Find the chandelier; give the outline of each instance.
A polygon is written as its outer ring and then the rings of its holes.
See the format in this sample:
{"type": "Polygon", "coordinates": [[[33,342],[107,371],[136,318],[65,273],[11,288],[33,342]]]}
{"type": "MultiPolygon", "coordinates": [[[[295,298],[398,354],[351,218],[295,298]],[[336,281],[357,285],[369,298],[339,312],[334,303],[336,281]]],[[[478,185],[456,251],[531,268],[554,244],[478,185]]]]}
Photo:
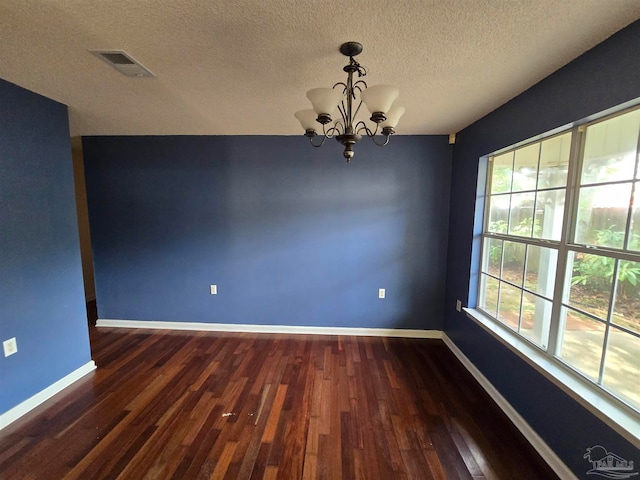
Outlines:
{"type": "Polygon", "coordinates": [[[384,146],[388,144],[398,122],[405,111],[404,107],[393,105],[399,94],[398,88],[388,85],[379,85],[368,87],[364,80],[352,81],[355,73],[359,78],[366,75],[366,69],[353,58],[363,51],[363,46],[357,42],[348,42],[341,45],[340,52],[349,58],[349,62],[343,69],[347,74],[347,82],[337,82],[332,88],[315,88],[307,92],[307,97],[313,105],[313,109],[302,110],[295,113],[312,145],[318,147],[322,146],[327,138],[335,137],[344,147],[343,154],[348,164],[354,155],[353,146],[366,134],[377,146],[384,146]],[[364,121],[355,119],[363,102],[371,114],[370,120],[375,123],[375,130],[371,130],[364,121]],[[318,142],[313,140],[319,135],[315,130],[322,124],[322,139],[318,142]],[[375,139],[378,133],[385,137],[381,143],[375,139]],[[354,110],[354,103],[358,104],[354,110]]]}

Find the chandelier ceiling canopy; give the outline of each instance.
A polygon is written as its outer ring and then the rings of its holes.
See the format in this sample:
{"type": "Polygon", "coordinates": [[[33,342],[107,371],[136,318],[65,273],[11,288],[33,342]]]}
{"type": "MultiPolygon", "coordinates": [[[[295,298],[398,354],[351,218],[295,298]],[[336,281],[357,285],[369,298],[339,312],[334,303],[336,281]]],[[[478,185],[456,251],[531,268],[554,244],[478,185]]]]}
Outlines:
{"type": "Polygon", "coordinates": [[[331,88],[315,88],[307,92],[307,98],[311,101],[313,108],[299,111],[295,113],[312,145],[316,147],[322,146],[327,138],[333,137],[345,147],[343,154],[348,163],[354,155],[353,146],[365,135],[371,138],[376,145],[381,146],[387,145],[401,117],[405,111],[405,107],[394,105],[399,93],[398,88],[388,85],[379,85],[368,87],[365,81],[360,79],[366,75],[366,68],[353,59],[364,50],[359,42],[348,42],[341,45],[340,52],[349,58],[349,62],[343,69],[347,74],[347,82],[338,82],[331,88]],[[370,120],[376,125],[373,131],[363,120],[355,121],[363,102],[371,114],[370,120]],[[319,142],[313,140],[319,135],[316,130],[322,125],[322,136],[319,142]],[[377,133],[384,137],[381,143],[376,140],[377,133]],[[354,74],[359,78],[354,83],[354,74]]]}

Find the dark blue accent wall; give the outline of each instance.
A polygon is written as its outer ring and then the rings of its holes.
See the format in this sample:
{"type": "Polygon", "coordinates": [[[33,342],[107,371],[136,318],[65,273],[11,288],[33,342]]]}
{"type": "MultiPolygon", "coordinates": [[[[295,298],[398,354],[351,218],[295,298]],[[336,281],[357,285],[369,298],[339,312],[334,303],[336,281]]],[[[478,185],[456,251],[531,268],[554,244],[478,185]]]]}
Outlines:
{"type": "Polygon", "coordinates": [[[386,148],[375,147],[367,138],[356,146],[356,157],[347,166],[334,139],[315,150],[302,135],[293,137],[237,136],[91,137],[83,138],[99,318],[113,319],[307,326],[442,329],[446,264],[451,149],[445,136],[396,136],[386,148]],[[209,295],[209,284],[218,284],[218,296],[209,295]],[[378,300],[378,288],[386,288],[387,299],[378,300]]]}
{"type": "Polygon", "coordinates": [[[589,465],[582,457],[586,448],[599,444],[625,458],[638,459],[638,450],[609,428],[464,315],[455,311],[455,299],[475,302],[475,292],[470,292],[470,282],[477,260],[475,253],[472,261],[472,247],[474,240],[474,218],[479,212],[474,211],[478,181],[479,158],[496,150],[640,97],[640,22],[635,22],[503,106],[459,133],[453,154],[445,322],[445,330],[448,335],[572,470],[582,479],[589,465]]]}
{"type": "Polygon", "coordinates": [[[77,225],[67,107],[0,79],[0,340],[16,337],[19,352],[9,357],[0,356],[0,414],[4,413],[90,361],[90,354],[77,225]]]}

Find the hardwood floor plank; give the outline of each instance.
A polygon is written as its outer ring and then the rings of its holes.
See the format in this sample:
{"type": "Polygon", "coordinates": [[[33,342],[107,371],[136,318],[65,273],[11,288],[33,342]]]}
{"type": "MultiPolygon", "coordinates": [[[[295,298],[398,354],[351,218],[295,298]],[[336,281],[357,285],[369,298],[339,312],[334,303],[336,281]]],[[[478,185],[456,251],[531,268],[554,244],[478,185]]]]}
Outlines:
{"type": "Polygon", "coordinates": [[[184,478],[195,478],[205,463],[209,452],[219,437],[221,431],[213,429],[213,426],[223,412],[223,407],[216,404],[207,416],[202,428],[199,430],[192,443],[188,444],[178,467],[173,474],[171,478],[177,479],[184,478]]]}
{"type": "Polygon", "coordinates": [[[555,479],[554,474],[441,341],[393,338],[155,331],[90,328],[92,352],[99,369],[0,432],[0,479],[84,480],[103,479],[333,479],[555,479]]]}
{"type": "Polygon", "coordinates": [[[277,466],[269,466],[265,469],[265,473],[263,477],[264,480],[275,480],[278,478],[284,478],[279,476],[279,470],[277,466]]]}
{"type": "Polygon", "coordinates": [[[211,480],[223,480],[226,474],[234,454],[237,446],[237,442],[228,442],[225,446],[217,460],[216,466],[211,476],[211,480]]]}
{"type": "MultiPolygon", "coordinates": [[[[334,377],[333,381],[329,380],[325,380],[325,382],[333,382],[327,388],[331,391],[330,400],[330,435],[329,452],[330,478],[334,479],[339,478],[343,478],[343,472],[341,432],[340,401],[341,392],[339,388],[340,383],[338,379],[339,372],[337,363],[334,359],[332,372],[334,377]]],[[[328,386],[325,383],[323,390],[328,386]]],[[[337,352],[342,352],[339,348],[337,352]]]]}
{"type": "Polygon", "coordinates": [[[306,453],[305,458],[303,470],[303,480],[313,480],[318,478],[317,471],[317,454],[306,453]]]}
{"type": "Polygon", "coordinates": [[[117,478],[125,480],[132,478],[143,478],[150,465],[155,464],[155,460],[160,456],[162,451],[166,449],[172,438],[178,438],[185,433],[181,426],[185,420],[183,412],[183,408],[188,402],[189,397],[193,396],[192,392],[186,391],[180,399],[171,406],[156,425],[159,428],[153,433],[151,438],[136,452],[131,460],[124,468],[117,478]]]}
{"type": "Polygon", "coordinates": [[[268,420],[262,438],[262,443],[272,443],[273,441],[284,401],[288,386],[284,384],[279,384],[277,389],[273,404],[270,409],[268,420]]]}
{"type": "Polygon", "coordinates": [[[423,453],[426,459],[428,465],[429,471],[430,476],[435,480],[446,480],[447,477],[436,451],[433,448],[428,450],[423,450],[423,453]]]}
{"type": "Polygon", "coordinates": [[[266,468],[271,448],[271,444],[267,443],[260,443],[260,444],[250,479],[254,480],[263,479],[266,468]]]}
{"type": "Polygon", "coordinates": [[[261,437],[254,433],[257,429],[255,425],[251,422],[248,422],[244,428],[244,435],[242,435],[238,448],[236,450],[236,460],[239,464],[238,472],[234,479],[250,479],[259,453],[261,437]]]}
{"type": "Polygon", "coordinates": [[[401,450],[399,447],[397,439],[393,431],[386,430],[385,432],[386,442],[386,447],[388,448],[391,466],[392,470],[397,473],[397,472],[406,473],[405,464],[403,459],[401,450]]]}
{"type": "Polygon", "coordinates": [[[279,469],[279,477],[284,478],[302,478],[304,462],[305,449],[307,445],[307,434],[310,422],[310,396],[311,390],[309,386],[313,380],[313,368],[308,356],[308,349],[305,347],[306,353],[296,352],[296,360],[302,365],[299,369],[296,387],[288,389],[287,394],[292,400],[285,400],[285,405],[291,412],[291,419],[285,435],[283,449],[283,461],[279,469]]]}

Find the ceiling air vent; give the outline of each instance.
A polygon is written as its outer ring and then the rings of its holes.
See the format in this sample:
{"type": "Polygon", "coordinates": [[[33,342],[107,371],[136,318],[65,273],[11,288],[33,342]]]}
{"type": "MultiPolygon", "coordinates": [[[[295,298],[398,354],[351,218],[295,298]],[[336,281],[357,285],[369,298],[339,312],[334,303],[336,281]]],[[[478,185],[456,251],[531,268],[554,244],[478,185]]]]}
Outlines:
{"type": "Polygon", "coordinates": [[[90,50],[91,53],[95,55],[103,61],[125,75],[132,77],[152,77],[155,75],[124,51],[116,50],[90,50]]]}

